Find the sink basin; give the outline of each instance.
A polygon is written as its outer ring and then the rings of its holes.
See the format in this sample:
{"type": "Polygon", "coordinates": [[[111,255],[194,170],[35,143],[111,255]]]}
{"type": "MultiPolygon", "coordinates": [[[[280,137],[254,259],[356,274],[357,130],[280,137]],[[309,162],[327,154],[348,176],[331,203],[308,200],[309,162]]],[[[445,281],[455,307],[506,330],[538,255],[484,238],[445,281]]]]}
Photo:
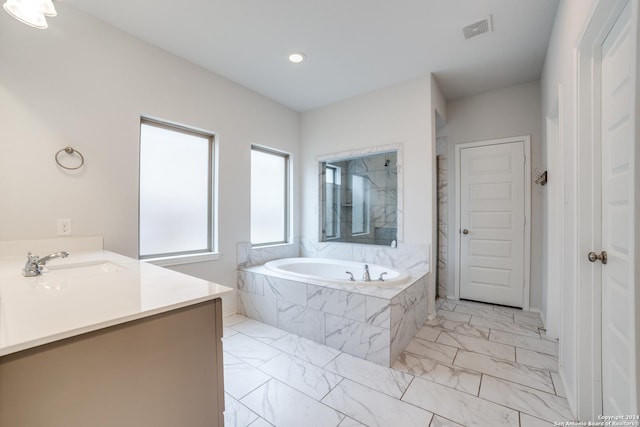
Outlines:
{"type": "Polygon", "coordinates": [[[59,264],[47,266],[45,272],[59,272],[83,274],[106,273],[120,271],[124,268],[107,260],[97,260],[95,261],[71,264],[59,264]]]}

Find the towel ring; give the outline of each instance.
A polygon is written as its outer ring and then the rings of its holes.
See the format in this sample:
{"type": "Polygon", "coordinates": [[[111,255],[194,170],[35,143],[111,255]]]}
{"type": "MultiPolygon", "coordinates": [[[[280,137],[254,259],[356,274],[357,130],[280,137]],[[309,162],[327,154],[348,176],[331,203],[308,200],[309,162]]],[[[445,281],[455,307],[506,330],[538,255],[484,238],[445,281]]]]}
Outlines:
{"type": "Polygon", "coordinates": [[[84,160],[85,162],[83,155],[78,151],[73,148],[68,146],[58,151],[55,155],[55,160],[58,165],[63,168],[69,170],[76,170],[80,168],[84,165],[84,160]],[[62,164],[59,158],[59,155],[63,152],[64,152],[69,155],[77,154],[80,158],[80,163],[78,166],[72,167],[66,166],[62,164]]]}

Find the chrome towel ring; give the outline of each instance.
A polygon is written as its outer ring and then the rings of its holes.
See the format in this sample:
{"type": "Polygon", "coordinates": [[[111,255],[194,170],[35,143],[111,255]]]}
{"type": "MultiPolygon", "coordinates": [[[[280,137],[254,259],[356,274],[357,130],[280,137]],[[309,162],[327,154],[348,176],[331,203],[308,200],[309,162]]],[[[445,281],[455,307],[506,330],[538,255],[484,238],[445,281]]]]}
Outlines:
{"type": "Polygon", "coordinates": [[[58,165],[63,168],[69,170],[76,170],[80,168],[84,165],[84,158],[82,154],[78,151],[73,148],[68,146],[58,151],[55,155],[55,160],[58,165]],[[71,157],[73,154],[77,154],[80,159],[80,164],[74,167],[66,166],[62,164],[59,157],[62,152],[64,152],[71,157]]]}

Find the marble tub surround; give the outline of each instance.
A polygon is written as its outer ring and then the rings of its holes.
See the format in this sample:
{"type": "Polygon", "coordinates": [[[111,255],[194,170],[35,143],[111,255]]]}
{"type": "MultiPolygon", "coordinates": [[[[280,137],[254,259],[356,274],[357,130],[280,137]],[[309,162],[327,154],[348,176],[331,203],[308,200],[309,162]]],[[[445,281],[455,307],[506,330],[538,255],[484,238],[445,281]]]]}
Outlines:
{"type": "Polygon", "coordinates": [[[387,266],[406,271],[417,277],[430,272],[429,260],[430,252],[428,245],[399,242],[395,248],[390,247],[344,243],[320,242],[310,239],[300,239],[300,255],[303,257],[336,259],[350,261],[364,262],[387,266]]]}
{"type": "Polygon", "coordinates": [[[243,242],[237,243],[236,252],[237,262],[238,268],[260,265],[272,260],[286,258],[298,257],[300,253],[300,246],[298,238],[294,238],[292,242],[290,243],[258,247],[253,247],[250,242],[243,242]]]}
{"type": "Polygon", "coordinates": [[[347,353],[388,367],[402,351],[427,319],[427,284],[426,275],[410,279],[407,283],[389,286],[372,283],[365,285],[345,283],[327,283],[319,280],[305,279],[293,279],[288,275],[274,273],[262,265],[238,270],[238,299],[240,312],[248,317],[309,339],[347,353]]]}
{"type": "MultiPolygon", "coordinates": [[[[502,308],[484,304],[439,300],[440,313],[431,326],[423,326],[413,341],[422,344],[406,348],[390,368],[375,364],[253,320],[241,321],[228,327],[236,333],[224,341],[225,360],[230,365],[225,377],[228,384],[226,426],[300,425],[301,420],[312,426],[427,426],[431,427],[448,426],[553,426],[555,422],[574,420],[562,388],[560,377],[552,370],[539,367],[526,351],[554,357],[559,343],[545,339],[541,334],[536,337],[501,330],[487,329],[479,339],[472,331],[470,335],[450,332],[454,324],[469,324],[472,318],[490,318],[492,311],[505,316],[502,308]],[[467,306],[476,309],[465,322],[445,319],[446,312],[468,311],[467,306]],[[256,374],[249,385],[238,372],[242,370],[256,374]],[[484,362],[469,367],[469,360],[478,357],[484,362]],[[547,387],[538,379],[548,377],[552,388],[541,389],[547,387]],[[530,378],[525,374],[529,369],[533,372],[530,378]],[[527,354],[521,361],[520,353],[527,354]]],[[[511,316],[522,315],[533,318],[538,314],[512,310],[511,316]]]]}

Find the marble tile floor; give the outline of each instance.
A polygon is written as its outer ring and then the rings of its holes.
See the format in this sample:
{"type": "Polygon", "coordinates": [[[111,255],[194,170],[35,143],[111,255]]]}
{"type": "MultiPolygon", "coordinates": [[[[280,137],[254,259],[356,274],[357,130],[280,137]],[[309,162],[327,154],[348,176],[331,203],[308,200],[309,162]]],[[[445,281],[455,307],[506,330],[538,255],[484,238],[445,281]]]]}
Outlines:
{"type": "Polygon", "coordinates": [[[318,426],[379,426],[402,427],[470,426],[487,427],[514,426],[523,427],[552,426],[554,422],[573,420],[558,374],[558,343],[546,337],[538,314],[510,308],[466,301],[438,300],[437,318],[425,324],[391,368],[383,367],[239,315],[227,316],[224,323],[225,426],[275,426],[279,427],[318,426]]]}

